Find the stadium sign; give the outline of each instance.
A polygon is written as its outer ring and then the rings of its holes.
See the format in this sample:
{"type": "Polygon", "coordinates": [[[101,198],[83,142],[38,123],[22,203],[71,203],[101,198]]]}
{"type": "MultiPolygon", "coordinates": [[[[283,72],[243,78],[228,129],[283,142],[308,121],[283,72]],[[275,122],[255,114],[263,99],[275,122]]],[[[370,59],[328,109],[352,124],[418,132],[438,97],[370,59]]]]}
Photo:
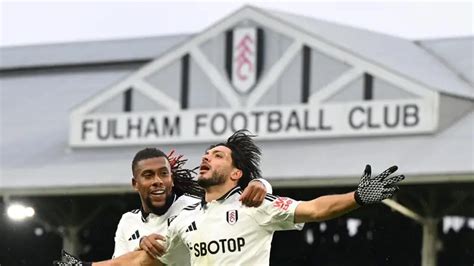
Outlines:
{"type": "Polygon", "coordinates": [[[431,131],[434,117],[429,104],[420,100],[406,100],[402,102],[379,101],[375,102],[363,102],[347,104],[327,104],[319,106],[301,106],[261,107],[240,110],[224,109],[182,111],[178,113],[174,112],[150,112],[88,115],[80,116],[73,120],[72,126],[71,145],[76,146],[87,146],[120,145],[205,142],[221,140],[238,129],[245,128],[258,135],[260,139],[287,139],[329,137],[410,134],[431,131]]]}
{"type": "Polygon", "coordinates": [[[439,116],[439,94],[422,85],[336,47],[330,47],[318,39],[248,9],[244,9],[200,34],[173,50],[147,64],[128,77],[73,110],[70,117],[70,146],[76,147],[169,144],[219,141],[239,129],[245,128],[265,140],[416,134],[431,133],[437,129],[439,116]],[[120,106],[121,102],[126,104],[114,111],[110,111],[111,106],[120,106]],[[133,92],[142,99],[131,100],[133,92]],[[150,101],[159,108],[150,108],[150,101]],[[374,94],[383,95],[379,99],[374,94]]]}

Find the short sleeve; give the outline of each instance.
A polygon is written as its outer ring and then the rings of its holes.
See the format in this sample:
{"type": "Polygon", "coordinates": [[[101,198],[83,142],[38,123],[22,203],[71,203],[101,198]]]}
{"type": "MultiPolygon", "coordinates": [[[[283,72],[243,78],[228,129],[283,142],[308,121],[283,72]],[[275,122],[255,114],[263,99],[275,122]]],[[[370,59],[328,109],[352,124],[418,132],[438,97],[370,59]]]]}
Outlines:
{"type": "Polygon", "coordinates": [[[269,231],[294,230],[301,230],[304,225],[303,223],[299,224],[294,224],[294,216],[295,210],[299,202],[293,199],[285,197],[281,197],[267,194],[265,202],[260,207],[256,208],[250,208],[252,215],[257,223],[264,228],[269,231]]]}
{"type": "Polygon", "coordinates": [[[129,252],[127,245],[127,240],[124,236],[123,229],[124,218],[122,215],[122,217],[118,224],[114,239],[115,244],[114,251],[112,258],[118,257],[128,252],[129,252]]]}

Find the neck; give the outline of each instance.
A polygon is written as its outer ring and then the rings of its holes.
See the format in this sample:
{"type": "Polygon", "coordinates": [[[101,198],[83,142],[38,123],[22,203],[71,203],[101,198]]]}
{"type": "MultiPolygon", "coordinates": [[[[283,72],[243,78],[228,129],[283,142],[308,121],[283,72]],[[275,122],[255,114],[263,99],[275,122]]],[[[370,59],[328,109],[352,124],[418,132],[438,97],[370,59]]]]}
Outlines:
{"type": "Polygon", "coordinates": [[[206,202],[211,202],[212,200],[216,200],[220,198],[237,185],[237,183],[235,182],[226,182],[226,183],[205,188],[205,198],[206,202]]]}

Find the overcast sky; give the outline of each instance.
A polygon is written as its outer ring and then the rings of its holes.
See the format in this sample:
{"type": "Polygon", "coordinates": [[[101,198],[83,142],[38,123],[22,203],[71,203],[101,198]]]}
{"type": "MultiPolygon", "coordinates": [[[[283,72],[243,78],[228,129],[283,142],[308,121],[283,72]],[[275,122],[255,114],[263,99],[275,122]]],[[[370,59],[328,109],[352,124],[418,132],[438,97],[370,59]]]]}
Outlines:
{"type": "MultiPolygon", "coordinates": [[[[6,46],[96,40],[130,38],[182,33],[197,33],[250,1],[213,2],[195,1],[134,1],[84,1],[71,2],[45,1],[23,2],[1,0],[1,46],[6,46]]],[[[474,35],[473,24],[473,5],[472,1],[455,2],[451,1],[423,2],[358,2],[353,0],[349,2],[335,2],[319,1],[315,2],[259,1],[251,1],[254,5],[264,8],[270,8],[372,30],[410,39],[420,39],[474,35]]]]}

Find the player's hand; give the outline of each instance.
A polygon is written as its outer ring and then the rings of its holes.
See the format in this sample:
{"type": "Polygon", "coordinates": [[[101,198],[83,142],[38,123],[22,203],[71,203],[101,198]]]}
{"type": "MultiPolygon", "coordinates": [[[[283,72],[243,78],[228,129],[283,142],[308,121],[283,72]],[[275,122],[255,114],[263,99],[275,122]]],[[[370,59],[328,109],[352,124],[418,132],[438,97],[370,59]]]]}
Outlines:
{"type": "Polygon", "coordinates": [[[395,192],[399,190],[397,183],[404,179],[406,177],[404,175],[400,175],[388,177],[398,169],[397,165],[389,168],[380,174],[372,178],[371,177],[371,169],[370,165],[367,165],[361,179],[357,189],[355,193],[355,199],[358,204],[361,205],[377,203],[385,199],[393,196],[395,192]]]}
{"type": "Polygon", "coordinates": [[[164,254],[166,250],[166,246],[164,245],[164,241],[166,240],[164,236],[157,234],[150,234],[152,235],[142,237],[140,241],[140,248],[145,251],[150,255],[153,257],[160,257],[164,254]]]}
{"type": "Polygon", "coordinates": [[[267,193],[265,185],[261,182],[257,180],[252,180],[245,189],[239,199],[245,205],[249,207],[256,207],[260,206],[263,202],[267,193]]]}

